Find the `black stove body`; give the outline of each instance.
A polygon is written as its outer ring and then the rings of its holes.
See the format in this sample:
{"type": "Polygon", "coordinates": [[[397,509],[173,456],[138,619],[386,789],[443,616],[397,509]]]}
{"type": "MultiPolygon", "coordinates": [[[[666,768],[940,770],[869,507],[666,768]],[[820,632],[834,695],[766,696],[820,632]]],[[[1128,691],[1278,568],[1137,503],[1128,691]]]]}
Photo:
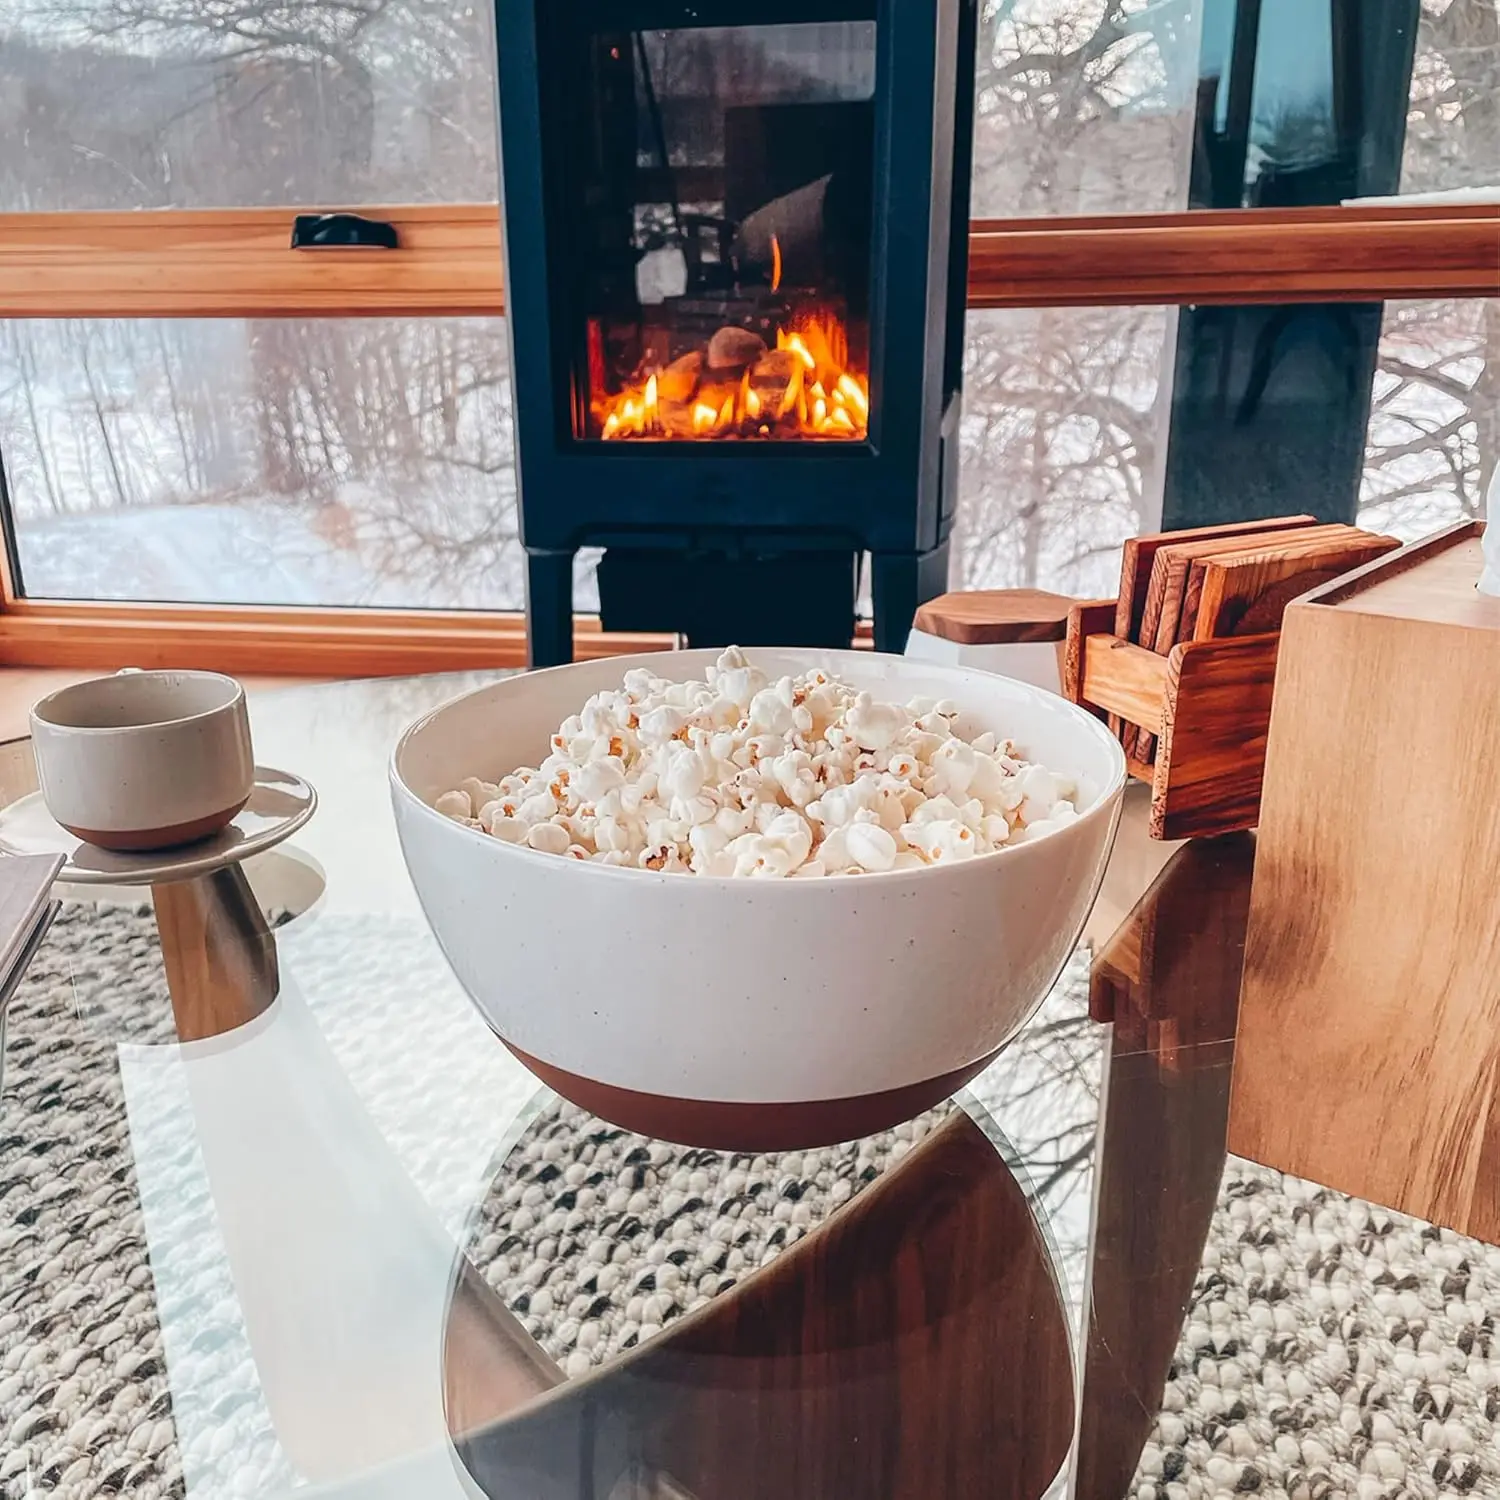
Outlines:
{"type": "Polygon", "coordinates": [[[901,650],[917,604],[943,589],[958,480],[976,0],[546,0],[497,0],[506,282],[532,665],[570,659],[573,561],[579,547],[604,546],[599,588],[606,629],[681,631],[696,644],[846,644],[852,627],[857,558],[869,554],[877,647],[901,650]]]}

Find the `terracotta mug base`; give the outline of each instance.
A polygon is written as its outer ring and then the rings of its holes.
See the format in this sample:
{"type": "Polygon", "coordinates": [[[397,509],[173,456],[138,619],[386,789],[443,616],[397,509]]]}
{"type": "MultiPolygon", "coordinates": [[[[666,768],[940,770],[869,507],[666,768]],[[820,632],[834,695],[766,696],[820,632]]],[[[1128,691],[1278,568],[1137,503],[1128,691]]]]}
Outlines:
{"type": "Polygon", "coordinates": [[[673,1143],[730,1151],[764,1152],[811,1149],[856,1139],[893,1127],[935,1106],[967,1083],[992,1061],[998,1050],[956,1071],[897,1088],[858,1096],[823,1100],[759,1103],[681,1099],[622,1088],[589,1079],[541,1061],[505,1041],[507,1049],[541,1081],[574,1104],[621,1128],[673,1143]]]}
{"type": "Polygon", "coordinates": [[[236,817],[248,800],[248,795],[241,801],[223,810],[186,822],[155,828],[136,830],[91,830],[69,824],[61,824],[68,832],[90,844],[116,852],[142,852],[163,850],[198,842],[220,831],[236,817]]]}

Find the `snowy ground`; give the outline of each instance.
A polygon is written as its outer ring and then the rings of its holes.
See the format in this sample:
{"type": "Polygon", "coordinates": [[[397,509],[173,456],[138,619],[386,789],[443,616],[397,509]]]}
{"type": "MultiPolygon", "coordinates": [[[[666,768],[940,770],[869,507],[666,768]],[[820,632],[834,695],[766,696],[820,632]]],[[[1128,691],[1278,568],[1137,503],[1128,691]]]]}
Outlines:
{"type": "MultiPolygon", "coordinates": [[[[524,602],[521,548],[513,540],[490,544],[467,559],[423,547],[415,541],[393,547],[372,518],[341,506],[336,526],[328,524],[329,506],[259,498],[192,505],[168,504],[58,516],[20,516],[17,527],[23,587],[31,597],[251,604],[520,610],[524,602]]],[[[574,589],[578,609],[596,608],[592,554],[580,557],[574,589]]]]}
{"type": "MultiPolygon", "coordinates": [[[[524,602],[521,549],[514,541],[489,548],[469,566],[411,544],[392,566],[391,550],[358,525],[331,540],[320,519],[327,507],[260,499],[193,505],[162,505],[61,516],[21,517],[17,525],[24,589],[30,597],[258,604],[476,609],[522,609],[524,602]]],[[[1361,511],[1362,524],[1410,539],[1459,518],[1452,492],[1435,491],[1417,504],[1409,496],[1398,506],[1371,500],[1361,511]]],[[[597,607],[592,555],[581,557],[575,580],[575,604],[582,611],[597,607]]],[[[1040,587],[1072,592],[1079,581],[1070,576],[1040,579],[1040,587]]],[[[1113,575],[1118,561],[1095,558],[1095,570],[1113,575]]]]}

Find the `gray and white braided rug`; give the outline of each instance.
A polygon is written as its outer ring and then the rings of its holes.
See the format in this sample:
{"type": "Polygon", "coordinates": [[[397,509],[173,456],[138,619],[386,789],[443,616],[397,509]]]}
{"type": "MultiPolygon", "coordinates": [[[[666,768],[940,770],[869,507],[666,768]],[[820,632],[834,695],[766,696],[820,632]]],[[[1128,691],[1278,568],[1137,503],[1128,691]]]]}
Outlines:
{"type": "MultiPolygon", "coordinates": [[[[213,1200],[191,1168],[192,1141],[143,1142],[127,1114],[117,1041],[170,1042],[171,1020],[150,913],[144,909],[68,908],[13,1005],[9,1065],[0,1113],[0,1496],[279,1496],[298,1481],[271,1427],[228,1275],[205,1231],[202,1262],[166,1289],[152,1276],[134,1160],[143,1146],[182,1169],[166,1190],[180,1225],[213,1225],[213,1200]],[[165,1368],[162,1315],[195,1327],[190,1370],[165,1368]]],[[[1231,1162],[1157,1426],[1134,1484],[1138,1500],[1212,1500],[1248,1494],[1309,1500],[1500,1496],[1500,1370],[1492,1309],[1500,1308],[1500,1251],[1257,1168],[1231,1162]]],[[[685,1150],[625,1134],[557,1103],[532,1120],[472,1219],[466,1250],[479,1269],[564,1369],[576,1374],[639,1340],[780,1252],[911,1148],[941,1112],[875,1140],[824,1151],[752,1159],[685,1150]],[[638,1221],[632,1235],[589,1233],[598,1214],[622,1212],[638,1221]]],[[[350,949],[370,953],[365,931],[350,930],[350,949]]]]}

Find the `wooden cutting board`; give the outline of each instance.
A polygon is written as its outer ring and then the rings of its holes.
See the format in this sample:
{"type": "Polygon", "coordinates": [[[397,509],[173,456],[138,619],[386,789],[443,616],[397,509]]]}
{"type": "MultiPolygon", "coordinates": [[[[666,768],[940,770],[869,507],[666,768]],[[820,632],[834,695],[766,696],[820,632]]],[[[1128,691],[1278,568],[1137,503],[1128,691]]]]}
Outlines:
{"type": "Polygon", "coordinates": [[[1200,640],[1277,630],[1287,604],[1302,593],[1400,547],[1398,539],[1364,532],[1342,541],[1319,542],[1310,531],[1302,541],[1222,559],[1209,559],[1192,563],[1178,638],[1200,640]]]}

